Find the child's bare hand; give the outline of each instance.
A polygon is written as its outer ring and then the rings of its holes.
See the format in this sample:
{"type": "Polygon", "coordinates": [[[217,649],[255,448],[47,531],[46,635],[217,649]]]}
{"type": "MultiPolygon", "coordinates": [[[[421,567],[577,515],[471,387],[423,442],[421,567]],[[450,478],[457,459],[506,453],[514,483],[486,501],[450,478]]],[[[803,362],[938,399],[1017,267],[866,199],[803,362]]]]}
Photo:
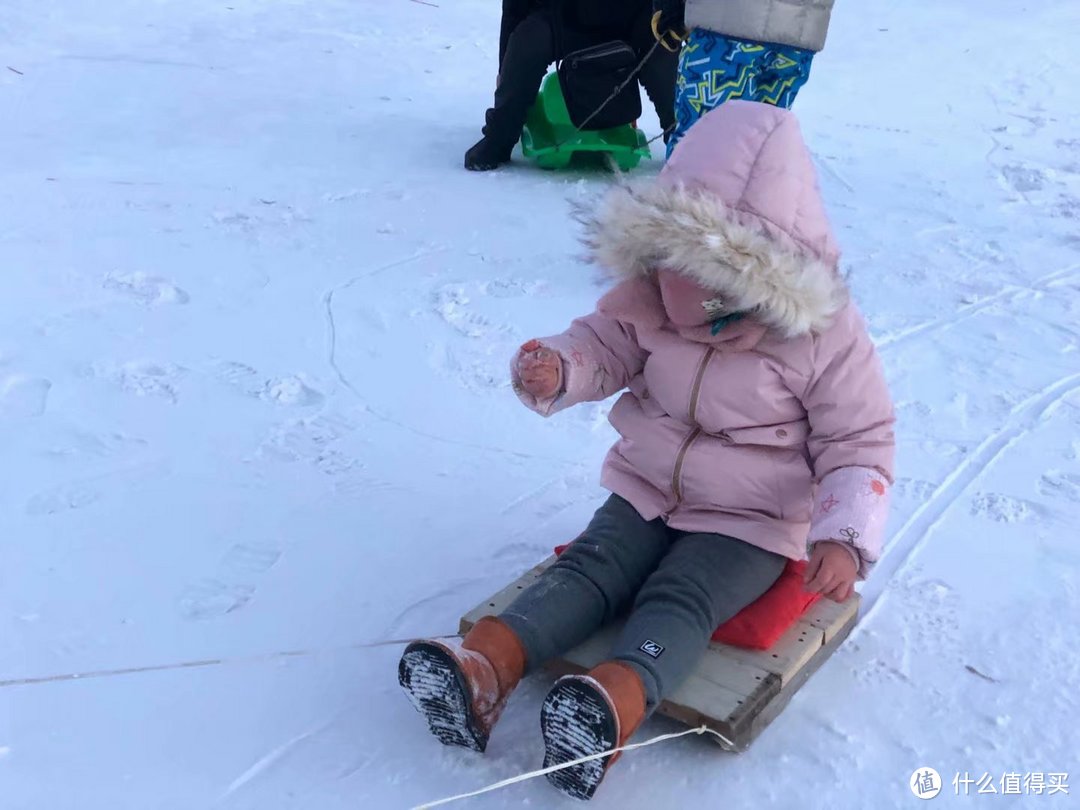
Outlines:
{"type": "Polygon", "coordinates": [[[539,400],[551,399],[560,393],[562,385],[562,362],[559,354],[555,351],[545,347],[537,340],[531,340],[521,347],[516,362],[517,375],[524,391],[539,400]]]}
{"type": "Polygon", "coordinates": [[[850,553],[839,542],[822,541],[814,544],[804,578],[804,584],[807,591],[818,593],[836,602],[843,602],[851,595],[858,572],[857,567],[850,553]]]}

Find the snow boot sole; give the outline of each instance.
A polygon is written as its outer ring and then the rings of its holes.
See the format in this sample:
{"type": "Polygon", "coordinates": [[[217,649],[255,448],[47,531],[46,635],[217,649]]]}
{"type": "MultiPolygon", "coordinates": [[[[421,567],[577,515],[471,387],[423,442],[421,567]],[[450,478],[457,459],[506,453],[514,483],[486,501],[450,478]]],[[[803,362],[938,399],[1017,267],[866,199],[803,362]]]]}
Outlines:
{"type": "MultiPolygon", "coordinates": [[[[545,747],[544,767],[550,767],[604,752],[617,746],[619,732],[617,716],[604,696],[584,678],[570,676],[557,683],[545,699],[541,711],[541,726],[545,747]]],[[[586,800],[592,797],[604,776],[610,756],[596,759],[547,774],[548,781],[562,792],[574,798],[586,800]]]]}
{"type": "Polygon", "coordinates": [[[488,734],[482,732],[474,718],[469,688],[462,673],[453,658],[441,646],[428,642],[414,642],[407,647],[399,665],[399,682],[415,709],[424,716],[433,735],[445,745],[465,747],[480,752],[486,749],[488,734]]]}

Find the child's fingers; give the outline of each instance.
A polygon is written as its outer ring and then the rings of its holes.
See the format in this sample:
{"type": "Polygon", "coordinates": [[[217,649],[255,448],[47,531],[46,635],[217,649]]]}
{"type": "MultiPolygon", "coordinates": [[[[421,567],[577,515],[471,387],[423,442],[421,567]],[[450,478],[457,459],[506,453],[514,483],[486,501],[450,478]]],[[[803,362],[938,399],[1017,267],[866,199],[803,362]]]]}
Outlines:
{"type": "Polygon", "coordinates": [[[836,602],[841,603],[847,600],[853,589],[852,583],[845,581],[841,581],[828,592],[823,595],[836,602]]]}
{"type": "Polygon", "coordinates": [[[532,350],[527,353],[520,354],[517,361],[517,374],[523,386],[528,393],[539,398],[545,398],[555,395],[559,385],[560,365],[561,361],[557,352],[543,346],[537,341],[531,341],[521,348],[532,350]]]}
{"type": "Polygon", "coordinates": [[[533,361],[524,364],[519,367],[519,373],[523,375],[538,374],[548,374],[555,373],[556,368],[554,365],[541,363],[533,361]]]}
{"type": "Polygon", "coordinates": [[[526,384],[525,389],[528,393],[540,399],[546,399],[556,393],[556,386],[552,383],[535,383],[533,384],[526,384]]]}
{"type": "Polygon", "coordinates": [[[542,347],[541,341],[533,339],[527,342],[520,347],[515,358],[515,363],[519,368],[537,353],[542,347]]]}
{"type": "Polygon", "coordinates": [[[523,381],[553,381],[557,379],[558,374],[556,369],[548,367],[531,367],[521,371],[520,375],[523,381]]]}
{"type": "Polygon", "coordinates": [[[551,350],[543,348],[531,353],[520,355],[517,362],[519,372],[523,372],[530,369],[543,368],[556,368],[559,360],[558,355],[551,350]]]}
{"type": "Polygon", "coordinates": [[[815,576],[811,581],[810,586],[807,590],[815,590],[821,593],[827,593],[844,581],[844,578],[828,555],[823,554],[821,559],[820,566],[815,576]]]}
{"type": "Polygon", "coordinates": [[[836,579],[834,573],[823,566],[806,587],[806,590],[817,593],[829,591],[836,583],[836,579]]]}
{"type": "Polygon", "coordinates": [[[545,363],[534,360],[519,364],[518,371],[519,375],[524,376],[530,374],[545,373],[556,373],[556,366],[551,363],[545,363]]]}
{"type": "Polygon", "coordinates": [[[804,574],[804,585],[808,585],[814,578],[818,572],[821,566],[823,557],[816,550],[811,556],[804,574]]]}
{"type": "Polygon", "coordinates": [[[519,374],[523,386],[528,393],[540,398],[545,398],[554,394],[558,386],[559,378],[557,369],[544,366],[522,370],[519,374]]]}
{"type": "Polygon", "coordinates": [[[551,357],[557,354],[554,350],[545,346],[538,340],[533,339],[521,346],[518,353],[520,357],[542,357],[546,358],[551,357]]]}
{"type": "Polygon", "coordinates": [[[534,379],[532,380],[523,381],[525,387],[530,393],[537,394],[543,394],[550,390],[554,387],[554,382],[549,380],[539,379],[534,379]]]}

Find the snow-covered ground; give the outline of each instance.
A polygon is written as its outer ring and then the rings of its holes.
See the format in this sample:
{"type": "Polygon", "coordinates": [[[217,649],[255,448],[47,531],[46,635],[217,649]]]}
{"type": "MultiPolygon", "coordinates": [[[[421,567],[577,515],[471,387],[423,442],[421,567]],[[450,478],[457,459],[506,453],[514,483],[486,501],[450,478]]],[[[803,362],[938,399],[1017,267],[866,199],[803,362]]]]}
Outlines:
{"type": "MultiPolygon", "coordinates": [[[[597,299],[596,271],[580,264],[567,201],[596,193],[609,180],[602,174],[546,174],[522,163],[488,176],[460,169],[492,91],[499,11],[494,0],[155,0],[5,0],[0,11],[0,676],[0,807],[4,810],[261,810],[408,807],[537,768],[541,752],[537,715],[546,680],[530,680],[508,708],[485,756],[438,746],[398,690],[395,664],[402,648],[369,643],[456,630],[458,616],[581,528],[599,501],[598,467],[612,436],[600,404],[541,421],[519,405],[507,385],[507,359],[523,339],[557,331],[597,299]]],[[[838,2],[829,43],[797,105],[845,251],[844,266],[879,344],[899,409],[899,476],[888,553],[864,592],[862,624],[748,753],[735,758],[694,737],[627,754],[594,800],[595,807],[886,807],[916,804],[907,784],[915,767],[934,766],[947,780],[938,802],[957,803],[951,777],[1037,773],[1072,772],[1069,795],[970,797],[970,805],[1066,807],[1080,791],[1080,546],[1080,68],[1080,5],[1053,0],[838,2]]],[[[463,804],[475,807],[570,807],[541,778],[463,804]]],[[[641,737],[677,728],[655,719],[641,737]]]]}

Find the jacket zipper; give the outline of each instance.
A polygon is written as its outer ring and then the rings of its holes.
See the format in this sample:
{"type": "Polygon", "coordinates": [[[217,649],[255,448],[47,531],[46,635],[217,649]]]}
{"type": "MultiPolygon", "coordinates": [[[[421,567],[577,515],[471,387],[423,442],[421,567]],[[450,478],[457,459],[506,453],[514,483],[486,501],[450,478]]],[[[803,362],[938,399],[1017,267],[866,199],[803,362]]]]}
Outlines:
{"type": "MultiPolygon", "coordinates": [[[[604,57],[624,52],[628,50],[628,46],[621,41],[602,50],[597,50],[593,51],[588,54],[589,61],[595,60],[604,57]]],[[[583,60],[579,57],[572,60],[572,65],[574,69],[578,69],[579,63],[583,60]]]]}
{"type": "MultiPolygon", "coordinates": [[[[702,431],[700,427],[694,427],[683,442],[677,454],[672,479],[672,490],[675,497],[675,507],[682,503],[683,495],[681,488],[681,474],[686,455],[691,446],[702,431]]],[[[706,351],[698,367],[691,392],[688,414],[691,423],[696,422],[696,413],[705,371],[716,349],[710,347],[706,351]]]]}

